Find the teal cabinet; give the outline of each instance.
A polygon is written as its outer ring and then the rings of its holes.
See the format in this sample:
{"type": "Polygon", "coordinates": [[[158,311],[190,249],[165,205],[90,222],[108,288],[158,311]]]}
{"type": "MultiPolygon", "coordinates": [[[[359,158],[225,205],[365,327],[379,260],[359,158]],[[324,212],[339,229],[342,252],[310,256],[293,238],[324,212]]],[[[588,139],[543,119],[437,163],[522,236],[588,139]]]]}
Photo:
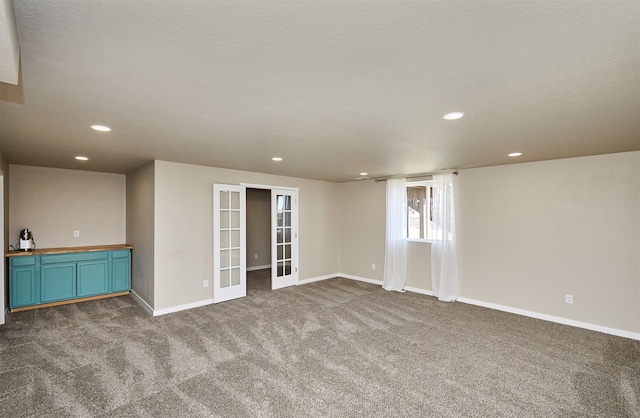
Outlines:
{"type": "Polygon", "coordinates": [[[77,265],[77,296],[82,297],[90,296],[107,293],[109,292],[109,266],[107,260],[96,260],[94,261],[89,261],[79,262],[77,265]]]}
{"type": "Polygon", "coordinates": [[[111,291],[116,292],[125,291],[130,289],[130,251],[112,251],[111,278],[112,276],[111,291]]]}
{"type": "Polygon", "coordinates": [[[32,305],[38,302],[38,277],[39,267],[36,257],[21,257],[20,259],[10,259],[10,272],[9,279],[11,284],[9,297],[12,302],[12,307],[18,307],[32,305]]]}
{"type": "Polygon", "coordinates": [[[51,302],[60,300],[69,299],[76,297],[76,263],[57,263],[59,264],[42,265],[41,270],[41,302],[51,302]]]}
{"type": "Polygon", "coordinates": [[[130,271],[131,253],[129,248],[124,249],[83,251],[71,251],[67,253],[60,253],[60,249],[53,253],[46,253],[46,250],[39,250],[39,254],[35,255],[14,254],[9,259],[9,285],[10,289],[9,300],[9,307],[13,309],[58,302],[65,303],[84,298],[106,297],[110,294],[121,294],[130,290],[130,271]]]}

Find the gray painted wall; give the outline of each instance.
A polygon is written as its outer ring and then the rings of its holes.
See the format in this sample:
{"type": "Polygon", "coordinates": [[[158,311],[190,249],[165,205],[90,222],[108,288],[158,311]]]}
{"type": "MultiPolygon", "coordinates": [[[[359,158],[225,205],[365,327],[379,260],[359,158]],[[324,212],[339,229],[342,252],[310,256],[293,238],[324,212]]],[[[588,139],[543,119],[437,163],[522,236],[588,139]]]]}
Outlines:
{"type": "Polygon", "coordinates": [[[460,174],[457,184],[457,201],[460,285],[461,295],[469,298],[628,331],[640,333],[640,152],[614,154],[466,170],[460,174]],[[565,304],[565,294],[573,294],[574,304],[565,304]]]}
{"type": "Polygon", "coordinates": [[[127,243],[133,245],[132,256],[132,265],[131,280],[132,290],[139,296],[153,309],[154,305],[154,265],[155,207],[155,180],[154,171],[156,163],[152,162],[126,175],[126,214],[127,220],[126,237],[127,243]]]}
{"type": "Polygon", "coordinates": [[[339,235],[338,224],[338,184],[326,182],[201,166],[159,161],[155,161],[155,290],[154,309],[165,309],[202,302],[212,298],[212,286],[203,288],[203,279],[213,283],[213,224],[212,220],[213,206],[213,183],[234,184],[246,183],[299,188],[299,237],[300,259],[299,279],[306,279],[336,273],[338,269],[339,246],[336,239],[339,235]]]}
{"type": "Polygon", "coordinates": [[[247,233],[246,237],[247,255],[247,268],[269,265],[271,264],[271,191],[260,189],[247,189],[246,200],[246,223],[247,233]]]}
{"type": "Polygon", "coordinates": [[[125,227],[126,175],[18,165],[9,165],[9,240],[11,244],[17,244],[20,229],[29,227],[33,232],[37,247],[46,248],[115,244],[125,243],[125,227]],[[74,239],[73,230],[79,230],[81,235],[74,239]]]}
{"type": "MultiPolygon", "coordinates": [[[[460,295],[467,298],[632,332],[640,332],[640,152],[623,153],[463,170],[456,179],[456,197],[460,284],[460,295]],[[574,303],[570,305],[564,302],[564,294],[574,295],[574,303]]],[[[369,181],[340,184],[342,222],[340,272],[382,281],[384,256],[385,214],[385,184],[369,181]],[[381,266],[372,272],[371,263],[381,266]]],[[[430,291],[430,244],[410,243],[407,285],[430,291]]]]}

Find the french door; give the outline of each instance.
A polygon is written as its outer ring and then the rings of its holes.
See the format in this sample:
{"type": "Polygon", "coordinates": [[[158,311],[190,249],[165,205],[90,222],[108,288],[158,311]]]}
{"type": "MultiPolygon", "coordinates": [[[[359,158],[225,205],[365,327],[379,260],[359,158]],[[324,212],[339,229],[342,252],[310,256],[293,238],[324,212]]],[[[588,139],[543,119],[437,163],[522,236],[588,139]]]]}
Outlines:
{"type": "Polygon", "coordinates": [[[272,206],[271,210],[272,218],[272,281],[272,289],[276,289],[289,286],[296,284],[298,276],[298,195],[297,190],[272,189],[272,206]]]}
{"type": "Polygon", "coordinates": [[[213,212],[214,240],[213,266],[214,270],[213,297],[214,303],[225,301],[246,296],[246,192],[244,186],[238,186],[214,184],[213,212]]]}

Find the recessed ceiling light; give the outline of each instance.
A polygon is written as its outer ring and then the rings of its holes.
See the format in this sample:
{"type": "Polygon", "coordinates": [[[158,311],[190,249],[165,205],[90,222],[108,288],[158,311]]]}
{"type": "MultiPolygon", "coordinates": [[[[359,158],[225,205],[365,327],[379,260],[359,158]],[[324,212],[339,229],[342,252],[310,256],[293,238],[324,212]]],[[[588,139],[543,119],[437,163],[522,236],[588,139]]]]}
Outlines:
{"type": "Polygon", "coordinates": [[[520,152],[514,152],[507,155],[510,157],[517,157],[522,155],[522,153],[520,152]]]}
{"type": "Polygon", "coordinates": [[[450,112],[452,113],[448,113],[443,116],[443,119],[448,120],[454,120],[462,118],[465,114],[462,112],[450,112]]]}
{"type": "Polygon", "coordinates": [[[275,161],[281,161],[284,159],[281,157],[273,157],[272,160],[275,161]]]}
{"type": "Polygon", "coordinates": [[[369,174],[366,172],[362,172],[358,174],[361,176],[366,176],[369,174]]]}
{"type": "Polygon", "coordinates": [[[106,126],[100,125],[91,125],[91,128],[98,131],[104,132],[108,132],[112,130],[112,129],[106,126]]]}
{"type": "Polygon", "coordinates": [[[83,156],[76,156],[75,159],[78,160],[82,161],[86,161],[90,158],[83,156]]]}

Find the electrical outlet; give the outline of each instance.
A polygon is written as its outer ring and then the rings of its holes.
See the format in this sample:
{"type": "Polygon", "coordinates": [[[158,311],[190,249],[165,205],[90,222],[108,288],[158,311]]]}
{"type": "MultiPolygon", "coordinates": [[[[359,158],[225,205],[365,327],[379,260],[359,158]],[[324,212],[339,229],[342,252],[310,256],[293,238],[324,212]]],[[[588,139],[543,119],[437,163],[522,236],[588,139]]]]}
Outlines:
{"type": "Polygon", "coordinates": [[[78,230],[74,230],[73,232],[73,236],[74,238],[78,238],[80,235],[80,231],[78,230]]]}
{"type": "Polygon", "coordinates": [[[567,294],[565,296],[565,303],[569,304],[573,304],[573,295],[567,294]]]}
{"type": "Polygon", "coordinates": [[[372,270],[375,270],[376,268],[375,264],[372,264],[371,267],[372,270]]]}
{"type": "Polygon", "coordinates": [[[210,285],[209,284],[208,280],[203,280],[203,287],[206,288],[210,285]]]}
{"type": "Polygon", "coordinates": [[[256,259],[256,261],[259,257],[257,253],[254,255],[254,259],[256,259]]]}

